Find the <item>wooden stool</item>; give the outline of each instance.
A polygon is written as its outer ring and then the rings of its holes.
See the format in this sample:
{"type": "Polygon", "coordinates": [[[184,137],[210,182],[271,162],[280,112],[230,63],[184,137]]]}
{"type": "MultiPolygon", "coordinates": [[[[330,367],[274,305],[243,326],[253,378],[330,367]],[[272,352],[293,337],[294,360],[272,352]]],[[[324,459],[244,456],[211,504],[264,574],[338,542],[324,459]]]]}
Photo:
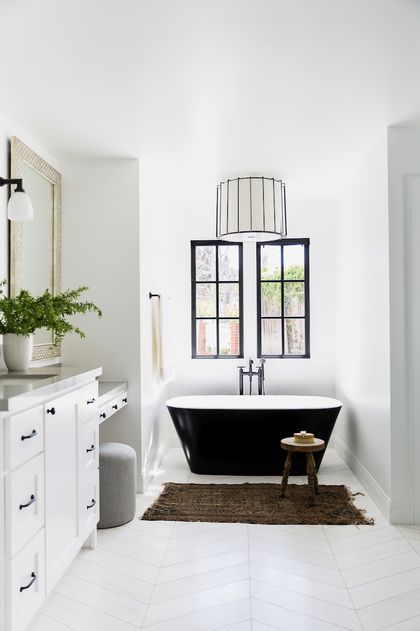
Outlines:
{"type": "Polygon", "coordinates": [[[313,452],[322,451],[325,447],[325,443],[323,440],[315,438],[313,443],[304,444],[294,442],[294,437],[290,437],[281,440],[281,448],[287,451],[287,457],[285,463],[281,487],[280,496],[284,498],[292,462],[292,456],[294,452],[298,452],[305,453],[307,462],[306,467],[308,479],[308,485],[310,496],[310,504],[315,505],[315,495],[319,493],[318,483],[313,452]]]}

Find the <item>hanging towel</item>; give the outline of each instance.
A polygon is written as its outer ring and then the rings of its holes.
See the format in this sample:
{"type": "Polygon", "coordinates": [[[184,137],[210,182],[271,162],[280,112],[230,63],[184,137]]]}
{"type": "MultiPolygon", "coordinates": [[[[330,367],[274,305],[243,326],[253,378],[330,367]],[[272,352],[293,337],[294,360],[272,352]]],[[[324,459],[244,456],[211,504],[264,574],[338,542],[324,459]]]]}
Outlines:
{"type": "Polygon", "coordinates": [[[161,301],[160,296],[155,296],[151,298],[152,320],[152,365],[153,375],[156,381],[160,381],[163,377],[163,347],[162,338],[161,315],[161,301]]]}

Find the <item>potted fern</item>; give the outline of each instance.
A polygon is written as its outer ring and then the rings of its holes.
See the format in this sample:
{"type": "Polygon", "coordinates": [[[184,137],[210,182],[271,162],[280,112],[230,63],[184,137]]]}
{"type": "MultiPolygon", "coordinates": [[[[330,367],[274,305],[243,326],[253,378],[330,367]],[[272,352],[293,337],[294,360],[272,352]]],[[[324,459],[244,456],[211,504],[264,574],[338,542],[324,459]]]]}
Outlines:
{"type": "Polygon", "coordinates": [[[69,321],[67,317],[81,313],[94,312],[99,316],[103,315],[101,311],[93,302],[79,300],[80,296],[89,288],[81,287],[54,295],[48,290],[38,297],[34,297],[29,291],[22,289],[16,297],[11,298],[5,295],[3,288],[7,283],[3,280],[0,284],[0,332],[3,336],[3,349],[6,366],[12,371],[27,369],[32,356],[33,340],[33,334],[37,329],[46,328],[54,333],[54,343],[59,345],[65,335],[72,332],[77,333],[80,337],[84,337],[84,332],[69,321]]]}

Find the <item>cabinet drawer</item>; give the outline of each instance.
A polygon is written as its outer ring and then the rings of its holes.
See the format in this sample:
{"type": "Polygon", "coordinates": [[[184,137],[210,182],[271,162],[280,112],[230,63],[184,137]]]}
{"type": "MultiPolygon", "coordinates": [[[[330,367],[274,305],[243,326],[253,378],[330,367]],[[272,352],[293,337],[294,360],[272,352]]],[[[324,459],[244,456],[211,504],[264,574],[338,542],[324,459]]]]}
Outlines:
{"type": "Polygon", "coordinates": [[[79,519],[80,533],[82,538],[86,538],[95,527],[99,520],[99,472],[96,472],[86,483],[82,485],[80,496],[79,519]]]}
{"type": "Polygon", "coordinates": [[[7,571],[8,609],[7,615],[8,621],[7,628],[11,631],[23,631],[41,606],[45,599],[45,532],[43,528],[33,539],[29,541],[16,557],[7,563],[7,571]]]}
{"type": "Polygon", "coordinates": [[[6,476],[6,553],[7,557],[13,557],[16,553],[44,525],[44,455],[40,454],[32,460],[6,476]]]}
{"type": "Polygon", "coordinates": [[[99,424],[96,417],[83,425],[81,431],[81,478],[82,482],[90,477],[98,470],[99,464],[99,424]]]}
{"type": "Polygon", "coordinates": [[[14,469],[44,450],[43,407],[42,405],[22,413],[10,417],[6,419],[6,469],[14,469]]]}
{"type": "Polygon", "coordinates": [[[99,382],[95,381],[83,387],[81,391],[81,398],[79,406],[79,417],[83,423],[92,418],[96,417],[98,408],[98,383],[99,382]]]}
{"type": "Polygon", "coordinates": [[[126,405],[127,405],[128,399],[127,394],[126,392],[118,395],[108,403],[108,415],[114,414],[115,413],[126,405]]]}

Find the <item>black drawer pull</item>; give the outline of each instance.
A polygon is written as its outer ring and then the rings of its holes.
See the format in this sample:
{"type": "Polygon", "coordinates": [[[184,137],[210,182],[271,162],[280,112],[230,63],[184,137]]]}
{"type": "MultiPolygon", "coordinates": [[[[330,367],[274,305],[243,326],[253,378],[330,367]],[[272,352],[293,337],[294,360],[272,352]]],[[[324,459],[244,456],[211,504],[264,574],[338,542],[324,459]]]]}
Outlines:
{"type": "Polygon", "coordinates": [[[91,399],[86,401],[87,404],[92,404],[94,403],[96,399],[94,398],[91,399]]]}
{"type": "Polygon", "coordinates": [[[33,493],[30,497],[30,501],[28,503],[24,504],[20,504],[19,506],[19,510],[23,510],[22,509],[27,507],[33,504],[36,500],[35,494],[34,496],[33,493]]]}
{"type": "Polygon", "coordinates": [[[33,438],[34,437],[37,435],[37,432],[34,428],[31,433],[32,434],[26,435],[22,435],[21,437],[21,441],[22,441],[33,438]]]}
{"type": "Polygon", "coordinates": [[[100,414],[100,418],[101,418],[105,419],[106,417],[106,413],[104,412],[100,414]]]}
{"type": "Polygon", "coordinates": [[[53,407],[49,409],[47,409],[47,413],[49,413],[53,415],[55,415],[56,411],[54,407],[53,407]]]}
{"type": "Polygon", "coordinates": [[[21,592],[30,588],[36,580],[36,575],[33,571],[31,574],[31,579],[29,583],[25,586],[21,586],[20,588],[20,592],[21,592]]]}
{"type": "Polygon", "coordinates": [[[95,506],[96,504],[96,503],[95,499],[92,499],[91,502],[93,502],[89,505],[87,505],[87,509],[89,509],[95,506]]]}
{"type": "Polygon", "coordinates": [[[91,447],[86,449],[86,453],[87,453],[91,452],[95,450],[95,445],[93,444],[92,443],[91,447]]]}
{"type": "Polygon", "coordinates": [[[118,405],[116,404],[115,403],[112,407],[112,409],[118,410],[118,405]]]}
{"type": "Polygon", "coordinates": [[[122,400],[123,403],[127,403],[128,401],[127,397],[124,397],[122,400]]]}

